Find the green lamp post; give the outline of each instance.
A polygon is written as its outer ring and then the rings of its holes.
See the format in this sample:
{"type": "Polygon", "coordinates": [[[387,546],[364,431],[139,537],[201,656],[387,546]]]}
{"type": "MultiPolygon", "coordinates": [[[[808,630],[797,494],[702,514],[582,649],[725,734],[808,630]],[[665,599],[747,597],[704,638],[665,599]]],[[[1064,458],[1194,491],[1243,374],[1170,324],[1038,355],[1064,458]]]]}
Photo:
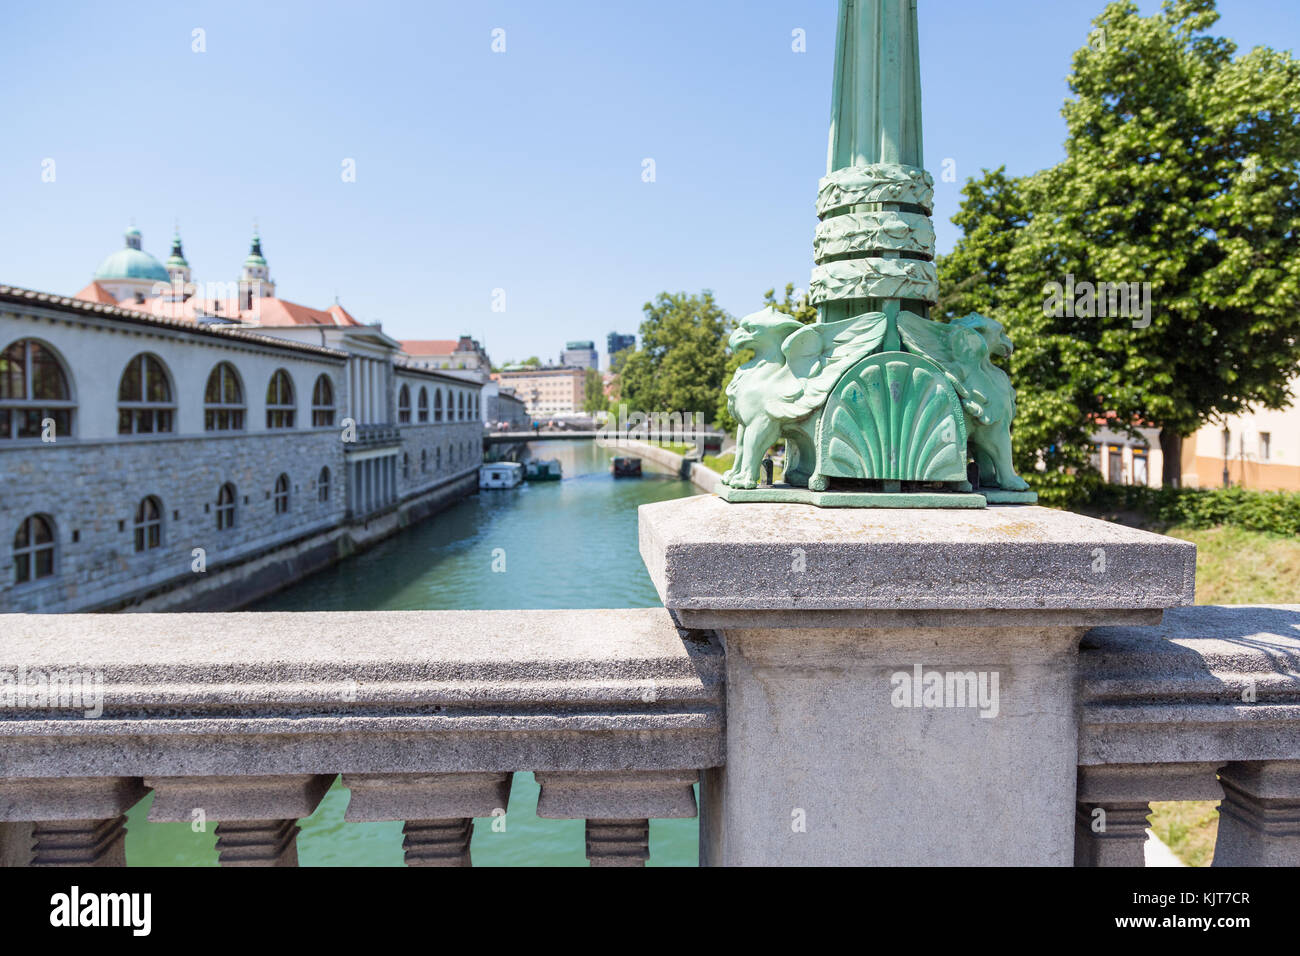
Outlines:
{"type": "Polygon", "coordinates": [[[720,495],[730,501],[795,501],[842,507],[984,507],[986,502],[1017,503],[1037,500],[1011,463],[1010,425],[1015,413],[1014,391],[1006,374],[990,360],[1011,353],[1011,343],[996,320],[973,314],[948,324],[928,318],[939,288],[934,262],[933,179],[922,167],[923,155],[916,0],[840,0],[827,171],[819,185],[810,302],[818,308],[818,320],[807,326],[771,308],[743,318],[729,340],[733,348],[753,348],[756,357],[738,369],[727,389],[729,410],[739,423],[735,465],[724,475],[720,495]],[[772,442],[786,440],[785,484],[760,488],[762,457],[772,442]]]}

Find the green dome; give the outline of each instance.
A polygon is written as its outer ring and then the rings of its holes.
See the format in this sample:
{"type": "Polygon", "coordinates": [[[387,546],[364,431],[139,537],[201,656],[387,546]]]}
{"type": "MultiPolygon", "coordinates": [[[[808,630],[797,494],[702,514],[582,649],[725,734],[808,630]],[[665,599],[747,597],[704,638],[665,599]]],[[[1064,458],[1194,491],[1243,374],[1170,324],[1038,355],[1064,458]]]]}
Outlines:
{"type": "Polygon", "coordinates": [[[189,264],[184,257],[181,241],[178,233],[173,238],[171,253],[165,263],[168,269],[175,268],[189,268],[189,264]]]}
{"type": "Polygon", "coordinates": [[[132,227],[126,234],[126,247],[108,256],[97,269],[94,276],[96,280],[134,279],[153,280],[164,282],[171,281],[168,272],[158,260],[140,248],[140,232],[132,227]]]}
{"type": "Polygon", "coordinates": [[[266,266],[267,262],[262,253],[260,242],[260,236],[255,229],[252,239],[250,252],[244,261],[244,266],[266,266]]]}
{"type": "Polygon", "coordinates": [[[94,279],[151,279],[165,282],[169,282],[169,274],[162,264],[155,258],[142,250],[130,249],[123,249],[108,256],[95,272],[94,279]]]}

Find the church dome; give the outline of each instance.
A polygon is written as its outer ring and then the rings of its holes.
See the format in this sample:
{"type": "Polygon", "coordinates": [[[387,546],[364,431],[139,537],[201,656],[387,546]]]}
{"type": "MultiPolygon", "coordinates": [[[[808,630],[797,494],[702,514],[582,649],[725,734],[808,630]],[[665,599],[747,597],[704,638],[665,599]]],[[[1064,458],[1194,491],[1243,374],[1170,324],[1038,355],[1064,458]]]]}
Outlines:
{"type": "Polygon", "coordinates": [[[181,239],[178,232],[174,236],[170,255],[166,261],[165,264],[168,269],[175,268],[189,269],[189,265],[184,256],[181,239]]]}
{"type": "Polygon", "coordinates": [[[154,257],[140,249],[141,237],[139,231],[133,228],[126,233],[126,246],[110,255],[101,263],[94,276],[95,280],[136,279],[169,282],[170,278],[166,268],[154,257]]]}
{"type": "Polygon", "coordinates": [[[244,267],[267,267],[267,261],[263,255],[260,243],[260,236],[255,228],[253,235],[249,254],[244,261],[244,267]]]}

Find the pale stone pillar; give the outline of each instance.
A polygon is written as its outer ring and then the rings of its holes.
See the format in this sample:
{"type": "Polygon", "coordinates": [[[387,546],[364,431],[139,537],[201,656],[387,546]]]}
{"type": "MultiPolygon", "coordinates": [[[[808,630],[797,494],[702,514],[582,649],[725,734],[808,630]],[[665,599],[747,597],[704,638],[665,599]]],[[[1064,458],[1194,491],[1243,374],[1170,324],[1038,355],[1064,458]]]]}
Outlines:
{"type": "Polygon", "coordinates": [[[1194,545],[1039,506],[992,507],[985,510],[831,509],[782,504],[729,504],[710,495],[640,507],[641,554],[665,604],[685,627],[717,629],[726,647],[726,766],[704,772],[701,785],[701,862],[713,865],[1070,865],[1074,859],[1077,761],[1076,666],[1078,641],[1090,625],[1159,623],[1163,608],[1192,603],[1194,545]]]}
{"type": "Polygon", "coordinates": [[[146,794],[139,778],[106,777],[102,778],[0,779],[0,819],[7,824],[6,843],[3,849],[4,865],[63,866],[125,866],[125,813],[146,794]]]}
{"type": "Polygon", "coordinates": [[[333,775],[294,774],[262,776],[162,777],[145,779],[145,784],[156,793],[147,819],[162,822],[216,822],[217,848],[221,866],[298,866],[296,839],[299,830],[296,821],[312,814],[333,782],[333,775]]]}
{"type": "Polygon", "coordinates": [[[1215,777],[1217,763],[1190,763],[1149,765],[1125,764],[1085,766],[1078,769],[1075,844],[1075,865],[1087,867],[1144,866],[1150,803],[1154,801],[1194,800],[1218,800],[1223,796],[1215,777]]]}
{"type": "Polygon", "coordinates": [[[350,822],[404,820],[404,859],[409,866],[471,867],[470,845],[475,817],[498,817],[506,813],[513,774],[506,772],[482,773],[390,774],[345,774],[341,781],[352,792],[345,819],[350,822]]]}
{"type": "Polygon", "coordinates": [[[1255,761],[1230,763],[1219,772],[1224,798],[1221,804],[1217,840],[1212,866],[1279,866],[1300,867],[1300,761],[1255,761]]]}
{"type": "Polygon", "coordinates": [[[695,770],[662,770],[658,771],[559,772],[537,772],[535,776],[540,788],[537,813],[540,818],[586,819],[586,854],[591,866],[642,866],[648,857],[648,822],[650,818],[691,818],[697,815],[694,787],[700,776],[695,770]]]}

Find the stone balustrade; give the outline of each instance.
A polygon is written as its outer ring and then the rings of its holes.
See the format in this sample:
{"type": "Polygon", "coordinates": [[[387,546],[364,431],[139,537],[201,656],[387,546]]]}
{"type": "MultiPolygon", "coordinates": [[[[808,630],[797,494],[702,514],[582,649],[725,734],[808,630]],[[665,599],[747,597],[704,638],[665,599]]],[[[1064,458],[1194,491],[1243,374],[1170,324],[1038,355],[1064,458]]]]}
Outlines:
{"type": "Polygon", "coordinates": [[[347,821],[403,821],[405,861],[412,866],[469,866],[474,821],[505,812],[515,772],[532,771],[540,787],[539,817],[586,820],[586,854],[593,865],[641,865],[649,855],[648,820],[697,815],[695,783],[700,782],[702,863],[883,860],[877,841],[890,840],[899,863],[919,844],[934,849],[932,860],[1140,866],[1149,800],[1223,799],[1215,864],[1300,865],[1300,607],[1186,607],[1167,610],[1160,625],[1117,624],[1065,630],[1003,622],[949,631],[942,617],[919,628],[930,648],[922,663],[956,662],[976,669],[1003,654],[1000,710],[992,719],[950,711],[902,714],[871,702],[913,635],[891,608],[883,624],[798,629],[802,644],[784,648],[733,605],[716,632],[683,627],[669,610],[513,611],[5,616],[0,666],[0,863],[44,866],[123,865],[125,812],[152,791],[151,821],[215,821],[219,862],[231,866],[296,866],[298,821],[312,813],[338,775],[350,794],[347,821]],[[907,822],[867,831],[860,821],[935,819],[941,810],[952,817],[940,839],[907,822]],[[881,753],[863,790],[840,789],[872,752],[881,753]],[[812,743],[802,736],[808,726],[823,734],[826,700],[840,729],[812,743]],[[1057,739],[1034,744],[1025,733],[1064,735],[1072,749],[1062,764],[1057,739]],[[910,773],[925,783],[901,804],[899,779],[910,773]],[[861,699],[856,712],[842,702],[846,680],[861,699]],[[1005,839],[1025,829],[1043,835],[1034,843],[1005,839]],[[1065,704],[1052,701],[1065,673],[1065,704]]]}
{"type": "Polygon", "coordinates": [[[1222,800],[1213,865],[1300,865],[1300,606],[1240,606],[1180,608],[1168,611],[1160,628],[1102,627],[1086,634],[1080,652],[1080,725],[1075,856],[1077,866],[1142,865],[1149,801],[1222,800]]]}
{"type": "Polygon", "coordinates": [[[535,771],[540,787],[539,816],[587,820],[587,854],[593,865],[636,865],[646,859],[649,817],[695,817],[698,773],[722,760],[722,653],[711,634],[679,628],[666,610],[535,611],[6,616],[0,673],[9,676],[10,706],[0,708],[0,859],[12,865],[122,865],[124,812],[152,790],[151,821],[214,820],[221,865],[296,866],[297,821],[312,813],[337,775],[351,792],[348,821],[403,820],[408,865],[468,866],[473,820],[505,812],[514,771],[535,771]],[[66,692],[62,702],[29,693],[54,677],[66,692]],[[82,696],[80,686],[103,691],[82,696]]]}

